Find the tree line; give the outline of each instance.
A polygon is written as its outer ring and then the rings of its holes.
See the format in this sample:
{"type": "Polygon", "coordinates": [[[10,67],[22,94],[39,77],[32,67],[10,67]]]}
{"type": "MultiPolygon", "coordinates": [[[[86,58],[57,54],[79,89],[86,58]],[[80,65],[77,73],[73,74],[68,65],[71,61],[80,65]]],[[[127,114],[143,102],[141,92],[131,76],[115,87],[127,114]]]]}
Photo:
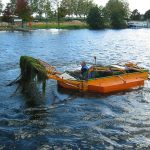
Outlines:
{"type": "Polygon", "coordinates": [[[141,21],[148,20],[150,21],[150,10],[146,11],[143,15],[139,13],[137,9],[133,10],[132,12],[130,11],[128,2],[124,0],[109,0],[106,4],[106,6],[105,7],[99,6],[101,7],[95,6],[91,8],[87,17],[87,22],[90,26],[90,27],[95,29],[106,28],[118,28],[116,29],[122,28],[126,28],[127,26],[127,22],[131,20],[137,21],[141,21]]]}
{"type": "Polygon", "coordinates": [[[104,7],[100,6],[98,6],[92,1],[94,0],[12,0],[8,3],[7,4],[5,8],[3,10],[3,5],[1,0],[0,1],[0,13],[2,13],[2,20],[7,22],[11,22],[13,16],[17,16],[23,20],[25,22],[30,21],[34,19],[33,15],[34,16],[39,20],[43,18],[48,21],[50,21],[55,18],[59,22],[60,18],[73,17],[81,18],[87,22],[91,28],[99,29],[100,28],[122,28],[126,27],[127,23],[125,23],[129,20],[146,20],[150,19],[150,10],[146,11],[144,15],[140,14],[137,9],[131,12],[129,8],[129,3],[125,0],[109,0],[105,6],[104,7]]]}
{"type": "Polygon", "coordinates": [[[131,14],[130,19],[133,20],[138,21],[149,20],[150,18],[150,9],[145,12],[145,14],[140,14],[140,12],[136,9],[132,11],[131,14]]]}
{"type": "MultiPolygon", "coordinates": [[[[38,19],[42,19],[42,17],[49,19],[57,17],[62,18],[66,16],[70,17],[73,16],[78,16],[79,18],[86,17],[90,9],[90,8],[94,6],[93,0],[10,0],[10,3],[7,4],[5,10],[4,8],[3,14],[4,18],[8,18],[9,21],[8,15],[9,16],[11,16],[16,15],[20,17],[25,21],[26,21],[30,20],[32,15],[35,14],[38,19]]],[[[1,0],[0,1],[1,3],[1,0]]]]}

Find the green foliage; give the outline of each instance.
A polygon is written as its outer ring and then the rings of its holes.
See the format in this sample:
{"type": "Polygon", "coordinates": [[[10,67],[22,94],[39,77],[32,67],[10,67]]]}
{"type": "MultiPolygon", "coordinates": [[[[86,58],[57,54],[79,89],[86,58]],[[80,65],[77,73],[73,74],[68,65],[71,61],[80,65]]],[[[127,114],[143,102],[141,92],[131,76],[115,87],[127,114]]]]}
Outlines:
{"type": "Polygon", "coordinates": [[[52,16],[52,8],[51,1],[49,0],[30,0],[30,6],[32,10],[32,13],[37,13],[39,18],[41,19],[43,14],[45,14],[45,17],[48,18],[52,16]]]}
{"type": "Polygon", "coordinates": [[[110,25],[114,28],[122,28],[126,27],[126,24],[125,19],[127,19],[129,14],[129,7],[127,2],[123,0],[109,0],[108,3],[107,3],[105,8],[106,12],[105,12],[107,17],[108,17],[110,25]]]}
{"type": "Polygon", "coordinates": [[[58,14],[59,18],[62,18],[66,16],[67,14],[67,9],[65,7],[61,6],[58,8],[58,14]]]}
{"type": "Polygon", "coordinates": [[[87,17],[87,24],[89,24],[89,26],[93,29],[99,29],[104,28],[104,20],[103,11],[101,7],[100,8],[97,6],[95,6],[91,8],[87,17]]]}
{"type": "Polygon", "coordinates": [[[26,82],[30,82],[36,79],[39,81],[37,82],[45,82],[47,78],[47,73],[45,67],[41,64],[39,60],[28,56],[21,56],[20,61],[21,75],[22,79],[21,80],[26,82]]]}
{"type": "MultiPolygon", "coordinates": [[[[93,0],[10,0],[9,9],[7,8],[6,14],[10,14],[8,13],[11,12],[11,15],[16,15],[23,19],[22,26],[23,28],[23,23],[27,21],[31,21],[32,19],[31,15],[36,13],[38,18],[35,18],[41,21],[43,20],[44,18],[48,25],[48,20],[52,20],[57,19],[57,27],[59,27],[61,22],[61,19],[64,19],[67,15],[69,19],[74,17],[74,15],[79,18],[85,20],[87,17],[87,22],[91,28],[98,29],[100,29],[106,27],[118,28],[122,28],[126,27],[126,21],[124,21],[128,18],[129,14],[129,9],[128,4],[126,1],[122,0],[109,0],[105,7],[104,8],[100,7],[100,8],[94,4],[93,0]]],[[[80,28],[80,25],[66,25],[62,25],[62,28],[67,28],[67,26],[70,28],[80,28]]]]}
{"type": "Polygon", "coordinates": [[[17,0],[10,0],[10,4],[9,2],[11,10],[11,11],[13,15],[15,15],[16,7],[17,0]]]}
{"type": "Polygon", "coordinates": [[[28,0],[29,2],[29,3],[32,13],[37,13],[38,1],[39,0],[28,0]]]}
{"type": "Polygon", "coordinates": [[[150,10],[149,10],[145,12],[144,16],[145,20],[150,19],[150,10]]]}
{"type": "Polygon", "coordinates": [[[78,4],[77,11],[79,16],[81,17],[82,16],[86,17],[88,14],[91,8],[94,7],[95,3],[94,5],[92,0],[78,0],[78,4]]]}
{"type": "Polygon", "coordinates": [[[12,17],[13,13],[11,7],[11,5],[12,4],[8,3],[4,11],[3,12],[2,21],[7,22],[12,22],[12,17]]]}
{"type": "Polygon", "coordinates": [[[0,0],[0,14],[1,14],[3,6],[2,1],[0,0]]]}
{"type": "Polygon", "coordinates": [[[44,5],[44,9],[45,17],[47,18],[51,18],[53,14],[52,9],[51,2],[48,0],[46,0],[45,4],[44,5]]]}
{"type": "Polygon", "coordinates": [[[93,5],[94,5],[92,0],[62,0],[60,4],[60,7],[64,9],[66,11],[66,15],[70,16],[73,15],[79,16],[82,17],[84,16],[85,17],[87,16],[90,9],[93,5]]]}
{"type": "Polygon", "coordinates": [[[69,16],[73,14],[74,13],[74,9],[75,5],[74,6],[75,3],[74,2],[78,0],[62,0],[60,3],[60,9],[64,10],[63,12],[62,10],[63,14],[65,10],[65,14],[65,15],[69,15],[69,16]]]}
{"type": "Polygon", "coordinates": [[[39,18],[42,18],[43,13],[46,17],[51,18],[49,17],[59,16],[61,18],[67,15],[70,16],[74,15],[82,17],[86,17],[90,9],[94,4],[93,5],[93,0],[28,0],[30,6],[32,10],[32,13],[37,13],[39,16],[39,18]]]}
{"type": "Polygon", "coordinates": [[[137,9],[133,10],[133,12],[131,14],[130,19],[133,20],[137,21],[141,20],[141,16],[137,9]]]}

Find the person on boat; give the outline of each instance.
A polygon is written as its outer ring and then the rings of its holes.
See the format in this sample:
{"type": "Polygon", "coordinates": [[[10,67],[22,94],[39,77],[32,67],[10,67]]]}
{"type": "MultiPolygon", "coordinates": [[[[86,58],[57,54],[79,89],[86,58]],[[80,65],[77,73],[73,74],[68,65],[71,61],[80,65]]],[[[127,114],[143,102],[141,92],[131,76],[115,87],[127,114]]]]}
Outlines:
{"type": "Polygon", "coordinates": [[[84,61],[82,62],[81,63],[81,74],[83,78],[83,79],[87,79],[88,77],[88,72],[89,68],[87,66],[85,61],[84,61]]]}

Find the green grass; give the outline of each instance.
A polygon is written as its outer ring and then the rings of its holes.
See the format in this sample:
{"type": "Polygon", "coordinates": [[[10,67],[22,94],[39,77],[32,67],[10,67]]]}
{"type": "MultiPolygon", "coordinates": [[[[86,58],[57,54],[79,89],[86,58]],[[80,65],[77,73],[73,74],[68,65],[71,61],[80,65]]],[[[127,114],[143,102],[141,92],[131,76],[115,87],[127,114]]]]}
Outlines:
{"type": "Polygon", "coordinates": [[[83,23],[79,24],[73,24],[67,23],[69,24],[65,23],[60,23],[59,28],[57,23],[49,24],[45,24],[47,23],[43,24],[33,24],[32,27],[34,29],[49,29],[53,28],[66,29],[84,29],[89,28],[87,24],[83,23]]]}

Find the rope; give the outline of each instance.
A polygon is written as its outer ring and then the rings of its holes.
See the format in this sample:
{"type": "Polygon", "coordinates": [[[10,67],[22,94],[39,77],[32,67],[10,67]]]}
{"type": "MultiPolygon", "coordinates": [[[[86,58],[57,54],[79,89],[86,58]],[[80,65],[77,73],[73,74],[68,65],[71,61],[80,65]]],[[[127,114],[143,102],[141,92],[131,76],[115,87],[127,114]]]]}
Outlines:
{"type": "Polygon", "coordinates": [[[5,86],[11,86],[15,84],[20,82],[21,80],[21,75],[22,77],[21,73],[17,78],[5,86]]]}

